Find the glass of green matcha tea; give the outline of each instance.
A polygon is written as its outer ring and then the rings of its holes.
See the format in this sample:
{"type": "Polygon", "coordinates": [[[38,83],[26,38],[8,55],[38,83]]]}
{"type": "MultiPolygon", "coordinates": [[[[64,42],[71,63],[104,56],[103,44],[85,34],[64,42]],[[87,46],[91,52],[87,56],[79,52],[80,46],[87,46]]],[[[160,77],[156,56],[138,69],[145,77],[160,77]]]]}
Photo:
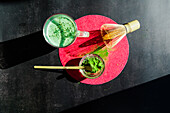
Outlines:
{"type": "Polygon", "coordinates": [[[83,66],[85,67],[84,69],[80,69],[81,74],[85,77],[87,78],[94,79],[102,75],[103,71],[104,73],[105,65],[104,61],[99,55],[95,54],[88,54],[84,56],[80,61],[79,66],[83,66]]]}
{"type": "Polygon", "coordinates": [[[65,14],[57,14],[53,15],[47,19],[44,25],[43,30],[43,34],[45,38],[46,41],[51,45],[55,47],[64,47],[68,46],[74,42],[77,36],[78,37],[89,37],[89,32],[83,31],[79,31],[77,28],[77,26],[74,20],[69,16],[65,14]]]}

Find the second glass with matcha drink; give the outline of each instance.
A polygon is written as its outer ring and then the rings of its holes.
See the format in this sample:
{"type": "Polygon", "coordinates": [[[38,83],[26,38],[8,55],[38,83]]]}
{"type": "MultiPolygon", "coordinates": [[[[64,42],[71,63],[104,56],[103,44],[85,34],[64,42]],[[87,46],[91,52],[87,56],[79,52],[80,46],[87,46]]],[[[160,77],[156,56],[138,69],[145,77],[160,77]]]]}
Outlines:
{"type": "Polygon", "coordinates": [[[77,36],[78,37],[89,37],[89,32],[83,31],[79,31],[77,30],[77,26],[73,19],[67,15],[63,14],[58,14],[54,15],[48,18],[45,23],[43,29],[43,34],[45,38],[46,41],[51,45],[55,47],[64,47],[68,46],[74,42],[77,36]]]}
{"type": "Polygon", "coordinates": [[[90,68],[80,69],[81,74],[85,77],[88,78],[93,79],[97,78],[102,75],[103,71],[104,73],[105,65],[104,61],[99,55],[95,54],[89,54],[85,55],[81,60],[80,59],[79,66],[91,67],[90,68]]]}

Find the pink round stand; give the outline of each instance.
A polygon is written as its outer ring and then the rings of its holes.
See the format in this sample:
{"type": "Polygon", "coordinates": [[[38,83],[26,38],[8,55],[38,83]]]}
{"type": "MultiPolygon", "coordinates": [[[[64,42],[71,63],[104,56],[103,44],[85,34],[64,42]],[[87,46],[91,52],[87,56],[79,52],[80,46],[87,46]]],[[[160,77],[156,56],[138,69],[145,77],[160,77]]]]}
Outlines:
{"type": "Polygon", "coordinates": [[[87,38],[83,38],[77,37],[74,43],[67,47],[63,48],[59,48],[59,52],[60,60],[63,66],[69,66],[73,65],[78,66],[79,64],[80,59],[85,55],[91,53],[98,53],[105,61],[105,69],[102,75],[96,79],[92,79],[84,78],[79,71],[80,70],[66,70],[70,76],[79,81],[82,83],[93,85],[97,85],[105,83],[110,81],[117,77],[122,71],[124,68],[127,62],[129,54],[129,46],[128,41],[126,36],[111,50],[107,49],[102,40],[100,33],[100,29],[101,25],[106,24],[117,24],[113,20],[107,17],[99,15],[87,15],[75,20],[76,23],[79,31],[89,31],[91,36],[87,38]]]}

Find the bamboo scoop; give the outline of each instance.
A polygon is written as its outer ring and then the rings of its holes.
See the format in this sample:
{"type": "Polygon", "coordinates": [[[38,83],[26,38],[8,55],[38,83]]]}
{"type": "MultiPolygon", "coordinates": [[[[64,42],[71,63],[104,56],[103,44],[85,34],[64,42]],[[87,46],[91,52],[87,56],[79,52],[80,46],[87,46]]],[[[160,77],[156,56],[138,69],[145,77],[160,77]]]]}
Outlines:
{"type": "Polygon", "coordinates": [[[93,69],[89,66],[34,66],[35,69],[83,69],[91,71],[93,69]]]}

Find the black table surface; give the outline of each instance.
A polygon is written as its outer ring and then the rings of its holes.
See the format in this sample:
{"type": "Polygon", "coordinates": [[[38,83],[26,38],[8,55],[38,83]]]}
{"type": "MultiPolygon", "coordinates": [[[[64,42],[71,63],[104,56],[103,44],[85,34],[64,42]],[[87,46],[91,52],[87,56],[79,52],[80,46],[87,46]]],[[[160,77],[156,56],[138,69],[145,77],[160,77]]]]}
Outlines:
{"type": "Polygon", "coordinates": [[[8,0],[0,1],[0,68],[0,112],[5,113],[28,113],[32,112],[51,113],[56,113],[93,100],[136,86],[167,75],[170,73],[170,47],[169,49],[170,41],[170,27],[169,29],[170,21],[170,16],[169,12],[170,8],[170,1],[168,0],[161,1],[161,0],[108,0],[8,0]],[[127,35],[130,47],[128,62],[121,74],[115,79],[102,85],[97,85],[95,86],[83,84],[76,82],[63,70],[52,71],[38,70],[33,69],[33,65],[37,64],[50,65],[61,65],[57,49],[50,46],[44,41],[42,33],[42,27],[46,19],[54,13],[66,13],[76,19],[89,14],[97,14],[106,16],[121,24],[131,21],[135,19],[139,20],[141,24],[141,28],[139,30],[127,35]]]}

